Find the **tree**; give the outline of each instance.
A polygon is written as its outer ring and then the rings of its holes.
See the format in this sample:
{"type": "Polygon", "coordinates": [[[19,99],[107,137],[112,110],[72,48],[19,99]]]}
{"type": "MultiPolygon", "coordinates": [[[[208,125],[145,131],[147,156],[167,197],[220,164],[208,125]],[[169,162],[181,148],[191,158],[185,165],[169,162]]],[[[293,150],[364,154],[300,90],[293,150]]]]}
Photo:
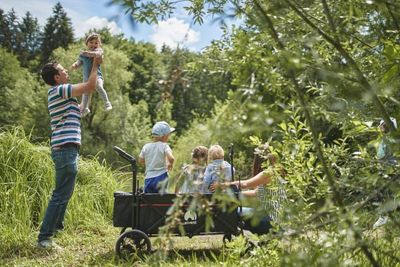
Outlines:
{"type": "Polygon", "coordinates": [[[162,89],[162,98],[160,99],[159,106],[164,108],[169,107],[173,108],[170,111],[172,119],[177,122],[176,127],[177,132],[179,135],[188,124],[192,107],[188,100],[188,81],[185,75],[184,67],[186,62],[191,55],[191,53],[178,47],[174,52],[164,48],[161,53],[165,68],[165,73],[163,79],[159,81],[162,89]]]}
{"type": "Polygon", "coordinates": [[[128,66],[128,70],[133,73],[133,79],[122,91],[128,93],[131,102],[136,104],[143,100],[148,104],[149,113],[153,122],[156,120],[157,114],[157,108],[162,98],[162,88],[159,82],[162,78],[164,67],[160,54],[156,50],[155,46],[149,43],[137,42],[133,40],[127,40],[119,39],[115,46],[119,49],[123,50],[129,57],[130,61],[128,66]]]}
{"type": "Polygon", "coordinates": [[[46,97],[46,93],[43,93],[42,86],[38,83],[36,78],[26,69],[21,67],[15,55],[8,52],[3,48],[0,48],[0,86],[3,90],[0,90],[0,111],[2,115],[0,119],[0,124],[2,127],[6,126],[17,125],[23,126],[26,132],[32,132],[35,140],[47,140],[49,133],[48,121],[42,119],[47,117],[46,97]]]}
{"type": "Polygon", "coordinates": [[[73,30],[71,21],[68,17],[59,1],[53,8],[53,16],[49,17],[45,26],[42,37],[41,54],[41,62],[44,63],[48,61],[53,51],[59,47],[66,49],[69,44],[73,43],[74,38],[73,34],[73,30]]]}
{"type": "Polygon", "coordinates": [[[11,47],[10,46],[10,41],[9,41],[11,33],[10,32],[7,23],[7,19],[6,15],[2,9],[0,9],[0,45],[5,48],[11,47]]]}
{"type": "MultiPolygon", "coordinates": [[[[372,1],[294,1],[290,0],[276,1],[199,1],[191,0],[178,2],[200,24],[205,14],[224,14],[228,7],[234,7],[234,16],[244,15],[245,24],[224,50],[228,52],[229,67],[235,85],[243,86],[242,97],[238,92],[228,104],[235,108],[234,114],[229,114],[230,124],[245,129],[246,118],[252,119],[252,109],[268,116],[269,121],[260,116],[251,123],[272,129],[274,146],[286,158],[288,171],[295,171],[287,176],[292,190],[290,195],[296,204],[288,208],[293,216],[288,224],[289,228],[299,225],[297,234],[291,240],[301,242],[298,246],[303,248],[296,252],[289,249],[281,251],[281,242],[275,252],[290,256],[274,265],[295,265],[297,259],[303,265],[316,264],[314,255],[302,262],[304,250],[311,251],[318,258],[317,265],[339,265],[350,258],[359,250],[362,254],[355,264],[379,266],[383,264],[393,265],[398,255],[391,245],[391,231],[386,232],[389,236],[382,247],[376,247],[370,235],[364,235],[363,228],[369,228],[366,221],[354,223],[351,218],[352,214],[371,215],[364,208],[377,193],[371,193],[371,184],[380,183],[376,169],[383,170],[380,164],[373,161],[368,153],[368,144],[357,135],[373,137],[364,120],[374,120],[376,116],[383,117],[387,124],[391,124],[388,113],[389,107],[382,103],[392,101],[393,112],[398,115],[398,92],[393,85],[398,85],[398,39],[400,5],[394,0],[372,1]],[[332,250],[306,243],[301,236],[302,232],[316,233],[321,227],[327,232],[336,248],[332,250]],[[334,142],[326,143],[329,128],[341,129],[334,142]],[[346,251],[341,249],[342,241],[352,235],[352,247],[346,251]],[[356,187],[361,198],[347,197],[346,192],[354,192],[356,187]],[[351,153],[358,151],[361,155],[362,163],[356,161],[351,153]],[[270,114],[275,109],[282,114],[270,114]],[[271,102],[275,99],[277,103],[271,107],[271,102]],[[327,263],[322,260],[333,257],[327,263]],[[283,122],[278,119],[287,116],[283,122]],[[302,199],[298,198],[298,194],[303,195],[302,199]]],[[[171,15],[176,7],[176,1],[142,1],[113,1],[125,6],[136,20],[150,23],[171,15]]],[[[399,172],[389,167],[383,172],[398,178],[399,172]]],[[[227,124],[221,112],[217,112],[223,124],[216,134],[223,131],[227,124]]],[[[397,186],[392,181],[383,186],[397,186]]],[[[398,138],[398,133],[392,133],[393,137],[398,138]]]]}
{"type": "Polygon", "coordinates": [[[5,16],[1,15],[2,32],[1,36],[2,46],[6,48],[8,51],[18,53],[20,46],[21,39],[20,36],[18,18],[14,9],[11,9],[5,16]]]}
{"type": "Polygon", "coordinates": [[[19,25],[21,40],[21,45],[19,53],[19,58],[22,66],[27,67],[30,60],[33,60],[39,53],[39,49],[41,45],[40,40],[41,33],[40,30],[37,18],[33,18],[30,12],[27,12],[21,23],[19,25]]]}

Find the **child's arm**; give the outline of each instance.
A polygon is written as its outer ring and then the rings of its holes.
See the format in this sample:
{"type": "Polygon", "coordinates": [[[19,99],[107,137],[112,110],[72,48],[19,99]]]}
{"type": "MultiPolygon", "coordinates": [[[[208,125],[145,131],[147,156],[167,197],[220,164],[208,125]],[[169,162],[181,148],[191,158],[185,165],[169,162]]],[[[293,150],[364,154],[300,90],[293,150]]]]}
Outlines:
{"type": "Polygon", "coordinates": [[[139,157],[138,160],[139,164],[144,165],[145,165],[145,159],[141,157],[139,157]]]}
{"type": "Polygon", "coordinates": [[[78,60],[73,63],[70,68],[70,69],[75,70],[81,66],[83,65],[81,64],[83,64],[81,60],[78,59],[78,60]]]}
{"type": "Polygon", "coordinates": [[[97,50],[91,51],[83,51],[80,53],[82,56],[91,57],[102,57],[103,55],[103,50],[100,48],[95,49],[97,50]]]}
{"type": "Polygon", "coordinates": [[[144,165],[145,165],[145,156],[146,144],[142,149],[139,154],[138,159],[139,164],[144,165]]]}
{"type": "Polygon", "coordinates": [[[168,151],[166,154],[167,168],[168,171],[172,170],[174,161],[175,160],[172,154],[172,151],[168,151]]]}

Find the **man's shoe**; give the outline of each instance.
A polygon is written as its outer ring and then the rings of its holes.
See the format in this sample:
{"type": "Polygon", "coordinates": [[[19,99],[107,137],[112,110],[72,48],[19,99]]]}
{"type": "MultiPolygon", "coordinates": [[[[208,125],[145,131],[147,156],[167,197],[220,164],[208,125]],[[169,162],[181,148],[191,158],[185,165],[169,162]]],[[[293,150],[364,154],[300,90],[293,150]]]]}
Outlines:
{"type": "Polygon", "coordinates": [[[61,247],[51,240],[41,240],[43,241],[38,241],[37,246],[37,248],[49,250],[54,249],[59,250],[63,249],[61,247]]]}
{"type": "Polygon", "coordinates": [[[374,222],[373,229],[375,229],[386,224],[388,221],[388,216],[380,216],[376,222],[375,223],[374,222]]]}

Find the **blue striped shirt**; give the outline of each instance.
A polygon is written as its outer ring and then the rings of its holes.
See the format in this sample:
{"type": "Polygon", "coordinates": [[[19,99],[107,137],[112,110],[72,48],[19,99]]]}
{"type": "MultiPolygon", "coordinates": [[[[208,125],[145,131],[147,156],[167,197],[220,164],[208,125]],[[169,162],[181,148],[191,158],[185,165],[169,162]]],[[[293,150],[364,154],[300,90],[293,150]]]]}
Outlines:
{"type": "Polygon", "coordinates": [[[51,120],[51,128],[52,132],[51,137],[51,147],[56,147],[68,143],[74,143],[80,145],[81,143],[81,132],[80,125],[81,115],[77,99],[72,96],[72,84],[63,84],[50,88],[48,91],[48,108],[51,120]]]}

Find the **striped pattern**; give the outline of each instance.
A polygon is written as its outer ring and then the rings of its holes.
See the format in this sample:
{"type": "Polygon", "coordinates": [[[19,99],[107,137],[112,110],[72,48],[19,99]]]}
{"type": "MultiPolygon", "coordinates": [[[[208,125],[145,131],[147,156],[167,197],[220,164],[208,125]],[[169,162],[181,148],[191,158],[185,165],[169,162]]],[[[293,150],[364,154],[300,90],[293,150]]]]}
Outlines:
{"type": "Polygon", "coordinates": [[[72,143],[81,144],[81,137],[80,122],[81,118],[80,111],[77,99],[72,96],[72,84],[62,84],[49,89],[48,92],[48,108],[51,119],[51,128],[52,132],[51,139],[51,147],[56,147],[68,143],[72,143]]]}
{"type": "Polygon", "coordinates": [[[282,211],[283,206],[282,206],[287,199],[286,192],[284,187],[287,182],[283,179],[279,177],[278,180],[278,185],[275,187],[268,185],[262,185],[257,188],[257,195],[260,201],[263,206],[264,210],[266,210],[273,221],[279,223],[282,211]]]}

